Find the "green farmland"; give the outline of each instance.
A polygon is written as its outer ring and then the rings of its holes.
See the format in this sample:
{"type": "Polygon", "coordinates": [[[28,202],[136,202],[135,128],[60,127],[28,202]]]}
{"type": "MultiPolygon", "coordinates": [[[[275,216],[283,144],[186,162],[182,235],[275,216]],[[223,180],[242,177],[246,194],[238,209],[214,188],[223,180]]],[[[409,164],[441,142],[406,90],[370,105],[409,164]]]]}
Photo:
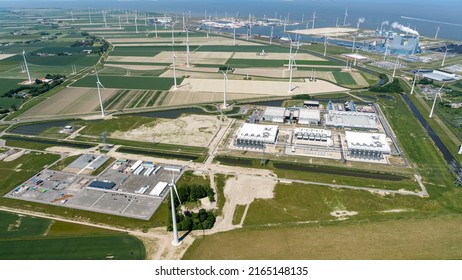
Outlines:
{"type": "Polygon", "coordinates": [[[334,77],[338,84],[347,85],[357,85],[356,81],[354,79],[351,75],[350,73],[342,72],[333,72],[334,77]]]}
{"type": "MultiPolygon", "coordinates": [[[[106,88],[129,89],[135,89],[158,90],[168,90],[173,86],[174,82],[173,78],[149,77],[136,77],[132,76],[128,77],[124,76],[99,76],[100,81],[106,88]]],[[[96,76],[87,76],[70,85],[76,87],[95,87],[96,80],[96,76]]],[[[182,81],[182,78],[177,78],[177,82],[179,85],[182,81]]]]}
{"type": "Polygon", "coordinates": [[[79,225],[60,222],[52,222],[51,220],[21,215],[0,211],[0,260],[77,260],[100,259],[108,259],[137,260],[145,258],[145,249],[143,243],[135,237],[125,234],[120,234],[115,232],[79,225]]]}

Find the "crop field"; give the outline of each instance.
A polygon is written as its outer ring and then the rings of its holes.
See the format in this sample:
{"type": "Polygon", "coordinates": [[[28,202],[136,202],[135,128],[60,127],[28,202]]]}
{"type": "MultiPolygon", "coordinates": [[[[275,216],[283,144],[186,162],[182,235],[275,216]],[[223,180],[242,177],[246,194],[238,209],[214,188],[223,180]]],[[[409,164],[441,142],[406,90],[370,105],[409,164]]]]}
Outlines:
{"type": "MultiPolygon", "coordinates": [[[[99,105],[98,93],[96,88],[74,88],[68,87],[35,106],[21,115],[21,118],[32,118],[44,116],[61,115],[83,114],[95,112],[100,110],[99,105]]],[[[101,92],[103,103],[115,94],[116,90],[112,89],[101,89],[101,92]]],[[[92,86],[91,84],[89,87],[96,87],[95,80],[92,86]]]]}
{"type": "MultiPolygon", "coordinates": [[[[5,93],[11,89],[18,87],[18,83],[25,81],[22,79],[12,79],[0,78],[0,82],[1,86],[0,91],[0,95],[4,93],[5,93]]],[[[2,102],[0,106],[5,107],[3,106],[4,102],[2,102]]]]}
{"type": "Polygon", "coordinates": [[[53,222],[47,219],[15,214],[7,212],[0,212],[0,260],[65,260],[108,259],[119,259],[128,260],[145,258],[145,248],[141,241],[132,236],[80,225],[72,224],[61,222],[53,222]]]}
{"type": "Polygon", "coordinates": [[[357,85],[356,81],[355,80],[350,73],[344,72],[334,72],[333,74],[338,84],[347,85],[357,85]]]}
{"type": "MultiPolygon", "coordinates": [[[[132,76],[128,77],[124,76],[99,76],[100,81],[106,88],[119,89],[161,90],[169,90],[173,86],[174,82],[172,78],[150,77],[138,77],[132,76]]],[[[95,87],[96,76],[87,76],[83,78],[72,84],[73,87],[95,87]]],[[[183,78],[177,78],[177,83],[180,84],[183,78]]]]}
{"type": "MultiPolygon", "coordinates": [[[[29,67],[32,73],[34,65],[45,66],[54,66],[71,65],[73,64],[86,66],[90,66],[94,65],[98,61],[99,57],[98,55],[74,54],[70,56],[46,56],[26,55],[26,57],[28,64],[32,64],[29,67]]],[[[18,66],[23,60],[22,56],[16,55],[18,56],[11,57],[4,60],[5,61],[18,62],[18,66]]]]}
{"type": "MultiPolygon", "coordinates": [[[[234,68],[257,67],[282,67],[287,64],[288,64],[288,60],[277,60],[255,59],[236,59],[232,58],[226,61],[226,65],[229,65],[234,68]]],[[[339,65],[335,62],[330,61],[310,60],[297,60],[296,62],[298,66],[334,66],[339,65]]]]}
{"type": "Polygon", "coordinates": [[[379,260],[396,259],[462,259],[462,247],[453,245],[462,243],[462,229],[460,225],[462,220],[459,216],[442,218],[412,219],[400,219],[392,221],[358,224],[338,221],[332,225],[325,225],[314,223],[314,226],[306,225],[300,225],[292,227],[268,227],[246,228],[197,238],[182,258],[191,260],[224,259],[321,259],[351,260],[375,259],[379,260]]]}

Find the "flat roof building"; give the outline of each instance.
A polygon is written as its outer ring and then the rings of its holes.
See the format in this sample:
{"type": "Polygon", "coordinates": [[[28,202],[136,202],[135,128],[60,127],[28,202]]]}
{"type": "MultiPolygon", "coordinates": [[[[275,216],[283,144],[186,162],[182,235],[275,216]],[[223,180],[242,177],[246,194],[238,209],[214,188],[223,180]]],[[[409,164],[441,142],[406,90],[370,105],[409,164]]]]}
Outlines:
{"type": "Polygon", "coordinates": [[[267,144],[274,144],[276,143],[279,130],[277,125],[265,125],[244,123],[239,130],[236,137],[235,142],[235,146],[243,148],[252,149],[261,149],[267,144]]]}
{"type": "Polygon", "coordinates": [[[109,182],[94,180],[96,181],[92,181],[89,185],[89,187],[94,188],[102,189],[106,189],[108,190],[113,188],[116,184],[113,182],[107,181],[109,182]]]}
{"type": "Polygon", "coordinates": [[[301,124],[311,124],[318,125],[320,122],[320,110],[318,109],[310,109],[302,108],[299,110],[298,123],[301,124]]]}
{"type": "Polygon", "coordinates": [[[286,111],[286,108],[280,107],[266,107],[263,117],[263,118],[265,121],[269,121],[277,123],[283,123],[286,111]]]}
{"type": "Polygon", "coordinates": [[[296,128],[295,127],[294,132],[295,137],[299,140],[320,141],[326,141],[331,138],[331,131],[322,129],[308,128],[296,128]]]}
{"type": "Polygon", "coordinates": [[[391,154],[391,149],[386,139],[386,135],[382,133],[370,133],[360,132],[346,131],[346,135],[345,139],[347,143],[348,153],[351,158],[367,159],[372,160],[378,160],[383,159],[383,154],[391,154]]]}
{"type": "Polygon", "coordinates": [[[354,112],[348,111],[329,111],[329,113],[325,115],[325,122],[327,126],[342,127],[358,128],[371,129],[377,129],[377,117],[375,113],[354,112]]]}

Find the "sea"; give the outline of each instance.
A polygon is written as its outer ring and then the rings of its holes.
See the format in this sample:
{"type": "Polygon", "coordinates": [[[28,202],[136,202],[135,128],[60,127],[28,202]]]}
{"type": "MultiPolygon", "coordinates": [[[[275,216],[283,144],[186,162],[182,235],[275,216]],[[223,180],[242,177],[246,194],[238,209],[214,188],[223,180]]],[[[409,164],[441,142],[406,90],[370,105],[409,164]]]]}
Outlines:
{"type": "MultiPolygon", "coordinates": [[[[391,24],[396,22],[417,31],[423,36],[434,37],[439,27],[438,38],[457,41],[462,41],[462,0],[456,0],[320,0],[97,0],[61,0],[36,1],[28,0],[20,1],[0,0],[0,7],[31,8],[42,8],[51,7],[81,9],[117,9],[142,10],[152,13],[166,13],[180,17],[183,13],[197,17],[211,18],[229,16],[237,16],[247,19],[250,13],[255,18],[286,18],[290,21],[304,23],[297,26],[288,26],[286,30],[305,28],[307,20],[311,20],[314,12],[316,16],[315,27],[332,27],[338,24],[343,25],[346,9],[348,15],[346,21],[351,27],[356,27],[359,19],[363,17],[364,21],[360,24],[360,28],[371,29],[378,29],[386,20],[390,25],[384,25],[384,29],[391,29],[391,24]],[[416,18],[409,19],[403,17],[416,18]]],[[[269,35],[269,28],[257,28],[253,32],[262,35],[269,35]]],[[[274,35],[278,35],[283,31],[277,28],[274,35]]]]}

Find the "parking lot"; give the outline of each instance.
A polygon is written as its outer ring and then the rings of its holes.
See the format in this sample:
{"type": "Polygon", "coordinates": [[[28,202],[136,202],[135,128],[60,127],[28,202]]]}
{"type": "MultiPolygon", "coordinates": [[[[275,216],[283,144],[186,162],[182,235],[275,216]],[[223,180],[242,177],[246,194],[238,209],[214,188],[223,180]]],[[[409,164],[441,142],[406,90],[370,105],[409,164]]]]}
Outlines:
{"type": "Polygon", "coordinates": [[[175,166],[166,166],[161,164],[146,162],[138,163],[140,170],[145,171],[138,174],[131,169],[138,161],[124,160],[116,160],[109,168],[98,177],[45,169],[8,193],[5,197],[55,205],[59,206],[92,211],[147,220],[153,215],[167,195],[169,187],[156,187],[160,194],[154,194],[153,190],[159,182],[171,183],[173,172],[177,181],[181,167],[175,166]],[[108,189],[89,186],[94,182],[109,183],[114,186],[108,189]],[[147,172],[150,168],[158,169],[156,172],[147,172]],[[179,172],[174,172],[164,169],[168,167],[179,172]]]}

